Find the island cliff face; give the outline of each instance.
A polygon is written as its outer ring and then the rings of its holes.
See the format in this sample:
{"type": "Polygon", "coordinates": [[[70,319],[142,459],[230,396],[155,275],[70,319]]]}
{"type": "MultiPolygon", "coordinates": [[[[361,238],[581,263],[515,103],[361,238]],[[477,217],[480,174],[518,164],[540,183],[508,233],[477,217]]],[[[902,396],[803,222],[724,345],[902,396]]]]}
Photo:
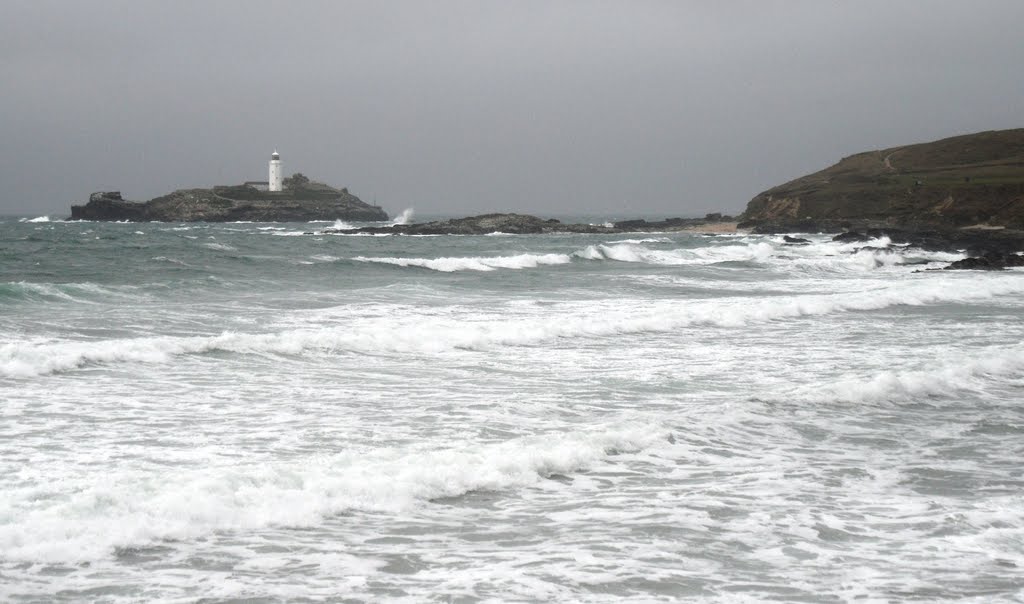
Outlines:
{"type": "Polygon", "coordinates": [[[100,192],[91,194],[88,204],[71,206],[71,219],[105,221],[221,222],[242,221],[265,222],[301,222],[339,219],[365,221],[377,221],[388,220],[388,215],[379,207],[365,203],[345,189],[335,189],[297,175],[290,178],[292,186],[281,192],[264,192],[248,186],[218,187],[211,189],[184,189],[144,202],[125,201],[119,192],[100,192]]]}
{"type": "Polygon", "coordinates": [[[1015,229],[1024,229],[1024,128],[964,135],[931,142],[862,153],[845,158],[831,167],[772,188],[754,197],[741,217],[741,226],[763,231],[835,231],[852,228],[954,229],[975,226],[1015,229]]]}

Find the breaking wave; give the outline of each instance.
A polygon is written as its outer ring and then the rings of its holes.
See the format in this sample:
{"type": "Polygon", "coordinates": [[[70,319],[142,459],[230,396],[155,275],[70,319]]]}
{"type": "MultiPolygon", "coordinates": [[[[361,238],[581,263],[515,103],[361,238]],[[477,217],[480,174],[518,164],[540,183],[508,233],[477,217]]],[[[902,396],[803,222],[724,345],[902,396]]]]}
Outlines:
{"type": "Polygon", "coordinates": [[[420,267],[442,272],[453,272],[466,270],[483,271],[492,271],[498,269],[514,269],[533,268],[543,265],[555,265],[571,263],[572,258],[567,254],[521,254],[519,255],[495,257],[466,257],[426,259],[422,258],[370,257],[354,257],[353,261],[387,264],[405,267],[420,267]]]}
{"type": "Polygon", "coordinates": [[[472,323],[451,319],[425,319],[399,327],[391,320],[366,321],[354,326],[288,330],[270,334],[225,333],[215,336],[176,337],[172,336],[92,341],[68,341],[47,344],[11,343],[0,346],[0,376],[23,377],[66,371],[89,364],[128,362],[169,363],[175,356],[222,351],[244,354],[267,353],[297,355],[309,351],[369,353],[414,353],[435,354],[456,349],[484,350],[499,346],[533,345],[560,338],[608,337],[623,334],[662,333],[690,326],[736,327],[782,319],[846,312],[877,310],[893,306],[944,303],[965,303],[1024,293],[1024,280],[972,281],[971,287],[964,287],[959,279],[932,279],[857,293],[821,294],[658,304],[646,309],[625,309],[594,313],[586,309],[518,319],[495,316],[489,320],[472,323]]]}
{"type": "Polygon", "coordinates": [[[577,257],[594,260],[607,259],[621,262],[640,263],[659,265],[701,265],[741,261],[765,262],[774,253],[774,249],[769,243],[763,242],[748,245],[709,247],[669,250],[654,250],[632,242],[623,242],[612,244],[602,244],[590,246],[576,253],[577,257]]]}
{"type": "Polygon", "coordinates": [[[466,270],[481,271],[532,268],[542,265],[565,264],[575,259],[598,261],[602,260],[663,266],[703,266],[727,263],[751,263],[762,266],[778,266],[810,272],[860,272],[883,268],[946,262],[962,259],[964,254],[934,252],[891,246],[887,239],[857,245],[822,242],[800,247],[779,245],[764,241],[749,241],[693,248],[653,249],[643,244],[673,243],[671,239],[660,237],[622,240],[592,245],[568,254],[521,254],[516,256],[443,258],[357,257],[356,261],[388,264],[405,267],[417,267],[446,272],[466,270]]]}
{"type": "Polygon", "coordinates": [[[620,240],[609,242],[611,244],[634,244],[657,243],[672,243],[672,240],[666,237],[657,237],[653,238],[629,239],[620,240]]]}
{"type": "Polygon", "coordinates": [[[87,282],[58,284],[52,283],[18,282],[0,283],[0,303],[4,300],[23,301],[35,301],[46,300],[88,304],[92,304],[111,299],[137,299],[135,292],[137,288],[130,286],[123,286],[117,289],[87,282]]]}
{"type": "Polygon", "coordinates": [[[933,369],[912,371],[886,371],[867,379],[859,378],[845,378],[819,389],[801,391],[798,396],[805,399],[823,399],[853,403],[873,403],[899,401],[919,400],[923,397],[942,397],[953,396],[968,391],[981,391],[994,379],[1017,378],[1024,376],[1024,345],[992,352],[986,357],[941,363],[933,369]]]}
{"type": "Polygon", "coordinates": [[[97,560],[114,554],[118,547],[143,546],[157,541],[190,539],[216,531],[256,529],[271,526],[314,526],[326,517],[349,510],[396,512],[428,504],[430,500],[484,490],[492,491],[527,487],[551,475],[574,473],[606,462],[610,455],[638,452],[668,439],[671,433],[659,425],[622,422],[585,431],[537,435],[493,444],[469,444],[461,447],[425,451],[384,448],[268,464],[245,463],[155,474],[124,470],[113,479],[89,476],[62,482],[67,496],[44,500],[28,489],[6,494],[15,505],[19,497],[32,500],[31,511],[17,516],[17,521],[0,524],[0,549],[7,559],[67,563],[97,560]]]}
{"type": "Polygon", "coordinates": [[[237,248],[230,245],[216,242],[212,242],[210,243],[204,243],[203,246],[210,249],[220,251],[237,251],[237,248]]]}

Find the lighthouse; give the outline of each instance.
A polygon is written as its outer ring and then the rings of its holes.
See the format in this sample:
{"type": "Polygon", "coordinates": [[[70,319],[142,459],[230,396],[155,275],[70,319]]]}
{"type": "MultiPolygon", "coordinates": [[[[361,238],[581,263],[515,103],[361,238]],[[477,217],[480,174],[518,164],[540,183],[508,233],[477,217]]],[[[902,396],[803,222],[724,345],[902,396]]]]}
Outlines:
{"type": "Polygon", "coordinates": [[[283,190],[283,177],[280,156],[276,149],[272,154],[269,163],[269,167],[268,190],[272,192],[279,192],[283,190]]]}

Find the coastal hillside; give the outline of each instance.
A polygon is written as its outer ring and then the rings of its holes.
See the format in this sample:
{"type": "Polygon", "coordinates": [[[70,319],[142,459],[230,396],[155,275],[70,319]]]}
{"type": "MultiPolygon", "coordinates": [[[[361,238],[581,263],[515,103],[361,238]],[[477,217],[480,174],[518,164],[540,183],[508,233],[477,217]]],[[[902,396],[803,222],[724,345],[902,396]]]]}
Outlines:
{"type": "Polygon", "coordinates": [[[379,206],[367,204],[344,188],[340,189],[310,180],[300,174],[285,179],[285,190],[277,192],[260,191],[253,187],[245,185],[184,189],[144,202],[124,200],[119,192],[98,192],[91,195],[88,204],[71,206],[71,219],[76,220],[116,221],[213,222],[251,221],[258,222],[299,222],[342,219],[364,221],[388,220],[388,214],[379,206]]]}
{"type": "Polygon", "coordinates": [[[1024,228],[1024,128],[962,135],[931,142],[865,152],[850,156],[825,169],[764,191],[753,198],[741,218],[746,226],[798,227],[831,230],[852,226],[893,226],[915,228],[956,228],[974,226],[1024,228]]]}

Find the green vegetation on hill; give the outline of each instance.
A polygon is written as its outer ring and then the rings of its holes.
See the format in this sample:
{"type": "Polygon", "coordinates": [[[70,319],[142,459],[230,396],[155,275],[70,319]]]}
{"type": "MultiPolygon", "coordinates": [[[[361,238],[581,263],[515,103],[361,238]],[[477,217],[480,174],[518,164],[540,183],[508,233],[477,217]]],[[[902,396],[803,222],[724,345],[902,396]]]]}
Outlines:
{"type": "Polygon", "coordinates": [[[752,223],[810,221],[858,221],[908,226],[962,227],[980,224],[1024,229],[1024,128],[957,136],[933,142],[903,146],[853,155],[824,170],[799,178],[761,193],[751,200],[742,218],[752,223]]]}

